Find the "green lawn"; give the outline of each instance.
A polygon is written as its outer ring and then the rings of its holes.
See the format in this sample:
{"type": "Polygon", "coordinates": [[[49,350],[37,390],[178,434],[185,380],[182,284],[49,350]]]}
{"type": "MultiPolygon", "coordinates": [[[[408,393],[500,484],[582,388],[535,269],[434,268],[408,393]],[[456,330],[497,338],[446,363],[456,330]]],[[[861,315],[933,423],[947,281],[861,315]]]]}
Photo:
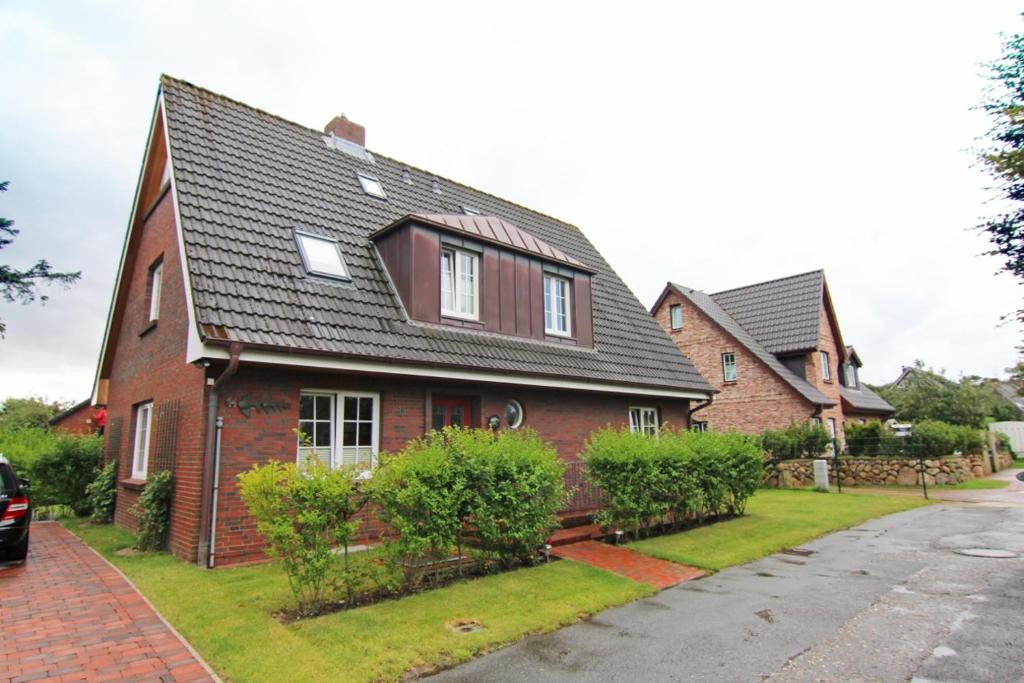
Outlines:
{"type": "Polygon", "coordinates": [[[1024,459],[1014,459],[1009,467],[1012,469],[1024,469],[1024,459]]]}
{"type": "Polygon", "coordinates": [[[760,491],[749,501],[746,516],[679,533],[630,543],[629,548],[657,557],[714,571],[760,558],[785,548],[795,546],[830,532],[854,526],[864,521],[887,514],[919,507],[929,503],[923,499],[899,496],[859,495],[854,493],[828,494],[802,490],[781,490],[770,489],[760,491]]]}
{"type": "Polygon", "coordinates": [[[291,598],[283,572],[273,563],[206,572],[162,552],[122,558],[113,553],[132,544],[133,537],[122,529],[75,520],[64,524],[118,566],[225,679],[232,681],[350,681],[397,680],[410,670],[458,662],[536,632],[550,631],[598,611],[654,593],[653,588],[585,565],[564,561],[459,583],[405,598],[283,626],[270,615],[291,598]],[[451,631],[446,625],[458,619],[478,620],[484,628],[468,635],[451,631]]]}

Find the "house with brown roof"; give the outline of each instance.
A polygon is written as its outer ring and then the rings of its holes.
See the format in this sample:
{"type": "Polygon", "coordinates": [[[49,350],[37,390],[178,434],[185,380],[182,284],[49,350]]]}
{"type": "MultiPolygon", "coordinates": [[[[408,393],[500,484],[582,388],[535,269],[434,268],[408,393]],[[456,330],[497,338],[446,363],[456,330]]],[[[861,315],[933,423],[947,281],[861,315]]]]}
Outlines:
{"type": "Polygon", "coordinates": [[[578,227],[368,150],[363,127],[339,116],[320,132],[181,81],[162,77],[96,376],[94,402],[107,405],[106,457],[120,460],[117,523],[133,527],[131,507],[153,472],[170,469],[175,481],[169,545],[174,553],[209,567],[260,558],[263,547],[236,489],[236,476],[256,463],[316,456],[329,465],[356,464],[372,471],[380,452],[396,450],[431,429],[452,425],[498,429],[533,428],[571,463],[592,431],[609,424],[653,433],[666,424],[689,426],[691,408],[707,401],[714,389],[675,346],[578,227]]]}
{"type": "Polygon", "coordinates": [[[678,284],[668,283],[650,312],[679,348],[718,391],[713,400],[693,415],[696,427],[756,433],[808,421],[820,424],[843,441],[844,403],[853,402],[867,415],[869,405],[867,394],[871,392],[856,381],[856,369],[850,371],[850,357],[844,344],[824,273],[820,270],[711,294],[678,284]],[[847,377],[853,378],[854,386],[847,386],[847,377]]]}
{"type": "Polygon", "coordinates": [[[847,360],[840,373],[840,393],[844,424],[856,423],[863,424],[875,420],[885,421],[893,417],[895,413],[895,408],[860,380],[860,369],[864,365],[853,346],[846,346],[846,353],[847,360]]]}

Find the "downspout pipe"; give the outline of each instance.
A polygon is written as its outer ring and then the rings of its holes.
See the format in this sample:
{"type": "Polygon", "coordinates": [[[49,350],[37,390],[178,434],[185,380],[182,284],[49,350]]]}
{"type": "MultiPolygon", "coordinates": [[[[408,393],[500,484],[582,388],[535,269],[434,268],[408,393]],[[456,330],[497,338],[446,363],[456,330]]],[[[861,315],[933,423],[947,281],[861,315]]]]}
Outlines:
{"type": "Polygon", "coordinates": [[[712,404],[714,399],[714,395],[710,393],[707,400],[699,403],[688,411],[688,428],[692,428],[693,418],[694,413],[706,408],[712,404]]]}
{"type": "Polygon", "coordinates": [[[204,453],[198,551],[197,556],[197,565],[203,568],[212,568],[214,531],[216,513],[214,509],[216,492],[218,488],[220,449],[220,436],[222,421],[218,414],[220,387],[237,372],[242,348],[242,343],[232,342],[229,348],[230,358],[227,367],[212,383],[208,396],[206,435],[206,444],[204,453]]]}

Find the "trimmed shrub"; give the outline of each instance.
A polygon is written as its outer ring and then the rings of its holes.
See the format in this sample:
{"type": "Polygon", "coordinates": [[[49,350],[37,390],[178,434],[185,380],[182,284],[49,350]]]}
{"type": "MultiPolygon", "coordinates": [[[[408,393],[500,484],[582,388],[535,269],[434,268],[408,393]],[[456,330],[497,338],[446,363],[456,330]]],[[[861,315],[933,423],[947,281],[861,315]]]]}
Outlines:
{"type": "Polygon", "coordinates": [[[995,431],[997,446],[999,451],[1010,454],[1012,458],[1016,459],[1017,456],[1012,447],[1012,443],[1010,438],[1006,433],[995,431]]]}
{"type": "Polygon", "coordinates": [[[138,529],[135,546],[138,550],[161,550],[166,547],[170,518],[170,509],[173,490],[172,472],[164,470],[149,476],[145,487],[133,509],[138,521],[138,529]]]}
{"type": "Polygon", "coordinates": [[[481,550],[495,554],[501,566],[508,567],[517,562],[525,564],[534,561],[552,530],[558,526],[557,514],[566,501],[564,478],[565,468],[553,447],[545,443],[531,430],[504,430],[495,434],[482,430],[457,430],[447,433],[447,449],[454,456],[457,468],[462,474],[465,494],[464,522],[475,531],[476,543],[481,550]]]}
{"type": "Polygon", "coordinates": [[[238,476],[241,498],[256,521],[257,529],[268,542],[268,554],[280,560],[287,576],[300,616],[315,614],[324,606],[327,591],[338,576],[336,545],[344,547],[344,564],[340,578],[351,596],[359,571],[349,564],[348,547],[358,530],[358,522],[354,518],[363,505],[365,498],[356,492],[354,480],[359,471],[347,467],[332,469],[312,457],[307,463],[300,467],[295,464],[270,461],[264,465],[257,465],[238,476]]]}
{"type": "Polygon", "coordinates": [[[31,468],[35,461],[45,453],[53,451],[58,437],[56,433],[44,428],[24,428],[16,429],[0,428],[0,454],[4,455],[12,465],[19,476],[26,477],[31,477],[31,468]]]}
{"type": "Polygon", "coordinates": [[[108,524],[113,522],[116,504],[118,465],[118,460],[111,460],[100,472],[96,478],[86,488],[86,495],[92,511],[92,520],[97,523],[108,524]]]}
{"type": "Polygon", "coordinates": [[[743,514],[748,499],[762,483],[764,454],[756,438],[734,433],[695,432],[687,430],[663,430],[658,438],[608,428],[592,433],[583,456],[589,479],[605,493],[608,503],[597,516],[598,522],[608,528],[615,527],[628,532],[635,538],[659,524],[677,524],[688,519],[702,520],[710,515],[743,514]]]}
{"type": "Polygon", "coordinates": [[[427,570],[471,544],[506,567],[518,562],[528,563],[536,558],[551,530],[557,526],[557,512],[565,502],[564,467],[553,448],[528,429],[498,431],[445,428],[412,442],[398,454],[383,457],[369,486],[373,500],[379,506],[381,517],[396,533],[385,538],[389,556],[402,566],[408,585],[418,585],[427,570]]]}
{"type": "Polygon", "coordinates": [[[95,478],[102,461],[102,445],[99,437],[92,435],[77,436],[73,435],[60,435],[53,444],[52,448],[35,460],[29,468],[29,475],[32,482],[33,502],[37,506],[58,505],[69,505],[76,515],[83,516],[92,512],[86,489],[95,478]]]}
{"type": "Polygon", "coordinates": [[[784,430],[767,430],[760,436],[760,445],[773,459],[780,460],[800,458],[816,458],[821,456],[828,448],[832,440],[830,434],[820,425],[790,423],[784,430]]]}
{"type": "Polygon", "coordinates": [[[849,424],[845,426],[845,432],[847,453],[852,456],[859,456],[898,455],[905,446],[904,438],[895,436],[892,431],[879,421],[874,421],[866,424],[849,424]]]}

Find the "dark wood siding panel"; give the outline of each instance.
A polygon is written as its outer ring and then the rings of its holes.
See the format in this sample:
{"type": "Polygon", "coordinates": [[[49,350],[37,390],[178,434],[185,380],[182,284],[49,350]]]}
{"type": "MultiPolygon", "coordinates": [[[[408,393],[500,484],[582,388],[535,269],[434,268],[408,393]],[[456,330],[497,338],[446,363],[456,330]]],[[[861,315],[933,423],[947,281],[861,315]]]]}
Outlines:
{"type": "Polygon", "coordinates": [[[499,276],[500,280],[500,332],[507,334],[517,334],[516,285],[516,258],[514,254],[507,252],[500,252],[499,276]]]}
{"type": "Polygon", "coordinates": [[[440,321],[440,237],[437,232],[415,227],[411,231],[411,245],[410,290],[413,294],[409,314],[414,319],[435,323],[440,321]]]}
{"type": "Polygon", "coordinates": [[[407,228],[387,234],[377,241],[377,248],[400,297],[404,306],[409,310],[411,303],[412,293],[410,289],[410,232],[407,228]]]}
{"type": "Polygon", "coordinates": [[[579,346],[593,347],[592,308],[591,283],[590,276],[583,274],[576,274],[574,278],[573,290],[574,298],[574,324],[575,333],[579,346]]]}
{"type": "Polygon", "coordinates": [[[500,251],[486,246],[484,250],[481,269],[480,296],[481,296],[480,319],[486,329],[490,331],[499,331],[501,324],[500,300],[501,284],[499,273],[500,251]]]}
{"type": "Polygon", "coordinates": [[[531,274],[530,259],[524,256],[515,255],[515,266],[516,270],[515,278],[516,324],[516,334],[520,336],[531,336],[531,311],[529,305],[531,293],[530,278],[531,274]]]}
{"type": "Polygon", "coordinates": [[[535,260],[530,261],[530,291],[529,300],[519,302],[519,306],[530,310],[531,328],[532,336],[537,339],[545,339],[544,318],[543,285],[543,273],[542,262],[535,260]]]}

